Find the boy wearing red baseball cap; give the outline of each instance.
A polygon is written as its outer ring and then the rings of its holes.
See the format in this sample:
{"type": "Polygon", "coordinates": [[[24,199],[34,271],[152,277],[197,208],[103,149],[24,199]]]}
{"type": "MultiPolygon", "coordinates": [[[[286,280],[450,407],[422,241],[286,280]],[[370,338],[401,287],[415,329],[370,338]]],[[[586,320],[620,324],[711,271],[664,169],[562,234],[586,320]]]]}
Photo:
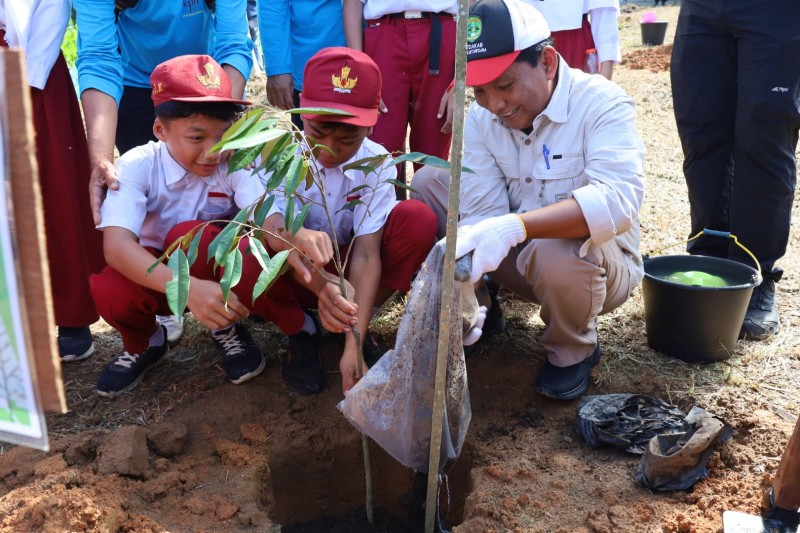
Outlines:
{"type": "MultiPolygon", "coordinates": [[[[133,148],[117,160],[118,190],[109,190],[102,207],[101,224],[107,268],[90,278],[91,290],[99,314],[120,332],[125,350],[111,361],[98,380],[97,394],[111,399],[137,385],[147,370],[165,356],[169,349],[165,328],[156,323],[156,315],[170,315],[165,290],[174,273],[161,263],[148,275],[147,270],[166,247],[204,221],[228,218],[258,200],[266,190],[262,179],[245,170],[228,174],[227,163],[220,153],[208,153],[248,102],[231,98],[231,83],[223,68],[207,55],[186,55],[161,63],[150,76],[156,117],[152,130],[159,141],[133,148]]],[[[211,329],[214,341],[223,351],[222,364],[230,381],[238,385],[258,375],[266,365],[264,357],[248,331],[238,321],[252,312],[275,323],[287,334],[296,335],[303,325],[304,316],[286,279],[278,279],[268,292],[252,302],[253,287],[261,270],[252,254],[244,254],[241,280],[224,302],[219,280],[224,270],[207,261],[207,247],[221,229],[210,224],[203,231],[197,258],[191,268],[188,307],[198,320],[211,329]]],[[[294,253],[288,261],[297,269],[306,269],[294,253]]],[[[240,249],[247,250],[247,239],[242,239],[240,249]]],[[[281,216],[275,207],[272,216],[281,216]]]]}
{"type": "MultiPolygon", "coordinates": [[[[413,276],[435,242],[436,217],[429,207],[416,200],[396,201],[393,187],[384,181],[397,178],[394,166],[383,166],[371,173],[359,165],[347,166],[362,159],[388,154],[383,147],[367,139],[377,121],[381,90],[381,74],[376,64],[364,53],[343,46],[322,49],[308,61],[305,68],[303,92],[300,96],[301,107],[332,108],[347,112],[348,116],[302,114],[306,140],[312,149],[315,185],[303,193],[311,207],[304,224],[305,229],[319,236],[318,243],[335,234],[339,246],[352,247],[346,273],[349,284],[347,298],[342,295],[336,275],[315,273],[310,280],[294,274],[299,299],[305,308],[318,308],[322,325],[331,332],[340,333],[356,329],[365,345],[365,354],[374,356],[377,347],[367,331],[374,306],[379,306],[396,291],[408,291],[413,276]],[[330,218],[320,204],[325,200],[330,218]]],[[[298,393],[313,394],[323,389],[324,373],[319,354],[319,331],[290,337],[288,356],[283,363],[283,375],[290,387],[298,393]]],[[[344,350],[339,365],[342,376],[343,392],[347,393],[357,380],[357,351],[354,335],[346,335],[344,350]]],[[[331,255],[326,249],[315,246],[306,249],[295,243],[317,267],[325,266],[332,272],[331,255]]],[[[268,240],[269,244],[279,251],[283,243],[268,240]]],[[[315,323],[306,314],[306,323],[311,330],[315,323]]],[[[272,229],[277,230],[284,224],[281,218],[272,229]]]]}

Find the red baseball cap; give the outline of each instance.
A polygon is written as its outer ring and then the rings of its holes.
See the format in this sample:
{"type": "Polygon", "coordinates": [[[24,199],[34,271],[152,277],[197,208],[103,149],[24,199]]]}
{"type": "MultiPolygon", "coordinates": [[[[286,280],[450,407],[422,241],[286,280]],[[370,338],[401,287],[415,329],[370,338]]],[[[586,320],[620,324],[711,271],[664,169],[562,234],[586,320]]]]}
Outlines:
{"type": "Polygon", "coordinates": [[[306,64],[304,71],[303,90],[300,96],[301,107],[326,107],[347,112],[352,116],[302,114],[303,118],[310,120],[345,123],[357,126],[372,127],[377,122],[381,90],[381,76],[379,68],[371,58],[362,52],[347,47],[329,47],[321,50],[312,56],[306,64]]]}
{"type": "Polygon", "coordinates": [[[152,100],[156,106],[168,101],[195,102],[226,102],[249,106],[251,102],[231,98],[232,89],[230,80],[226,72],[214,59],[207,55],[184,55],[173,58],[158,65],[153,71],[150,77],[150,82],[152,90],[152,100]]]}
{"type": "Polygon", "coordinates": [[[467,24],[467,62],[466,85],[471,86],[485,85],[496,79],[509,68],[523,50],[548,38],[551,34],[548,24],[536,8],[520,0],[479,0],[469,7],[469,16],[467,24]]]}

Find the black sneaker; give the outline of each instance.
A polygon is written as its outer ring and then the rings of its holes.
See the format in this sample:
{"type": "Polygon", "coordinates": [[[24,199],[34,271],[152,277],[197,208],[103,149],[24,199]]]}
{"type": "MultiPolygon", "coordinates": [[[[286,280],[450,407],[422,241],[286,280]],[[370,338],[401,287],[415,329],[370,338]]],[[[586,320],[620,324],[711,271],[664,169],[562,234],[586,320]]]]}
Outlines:
{"type": "Polygon", "coordinates": [[[250,333],[243,325],[239,323],[219,332],[212,333],[212,337],[215,343],[223,352],[222,365],[230,381],[235,384],[241,384],[254,378],[262,372],[266,365],[266,361],[260,349],[250,333]]]}
{"type": "Polygon", "coordinates": [[[465,357],[471,356],[485,339],[498,335],[504,332],[506,328],[506,320],[502,308],[499,303],[497,294],[500,286],[495,282],[487,282],[491,304],[491,308],[487,311],[487,315],[482,328],[482,334],[479,340],[470,346],[464,346],[464,351],[465,357]]]}
{"type": "Polygon", "coordinates": [[[58,345],[60,356],[62,362],[71,362],[83,360],[89,357],[94,351],[94,345],[90,329],[87,325],[86,327],[58,327],[58,345]]]}
{"type": "Polygon", "coordinates": [[[141,354],[130,354],[125,350],[113,360],[103,372],[97,382],[96,393],[100,396],[112,399],[123,393],[136,387],[148,370],[165,356],[169,350],[169,346],[166,335],[164,330],[164,344],[157,346],[150,346],[141,354]]]}
{"type": "Polygon", "coordinates": [[[563,400],[568,400],[576,398],[583,394],[588,387],[591,368],[595,366],[600,358],[601,352],[599,342],[590,357],[578,363],[564,367],[555,366],[547,360],[535,380],[535,389],[538,393],[551,398],[563,400]]]}
{"type": "Polygon", "coordinates": [[[774,503],[774,492],[772,487],[768,491],[769,507],[763,511],[762,523],[764,528],[764,533],[796,533],[800,524],[800,514],[795,510],[791,510],[776,506],[774,503]]]}
{"type": "Polygon", "coordinates": [[[777,333],[780,328],[780,318],[776,307],[775,288],[775,281],[771,279],[763,279],[760,285],[754,288],[742,326],[738,337],[756,340],[763,340],[777,333]]]}
{"type": "Polygon", "coordinates": [[[305,395],[316,394],[322,391],[324,387],[325,373],[320,356],[320,336],[319,332],[313,335],[302,331],[295,335],[289,336],[289,346],[287,354],[282,363],[282,370],[283,376],[290,389],[297,394],[305,395]]]}

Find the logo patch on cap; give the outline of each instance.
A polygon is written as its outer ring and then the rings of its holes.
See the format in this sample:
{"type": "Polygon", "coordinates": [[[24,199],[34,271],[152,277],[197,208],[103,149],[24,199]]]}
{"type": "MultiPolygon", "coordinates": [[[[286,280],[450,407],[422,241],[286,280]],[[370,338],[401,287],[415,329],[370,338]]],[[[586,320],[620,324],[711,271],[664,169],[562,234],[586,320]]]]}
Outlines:
{"type": "Polygon", "coordinates": [[[199,82],[207,89],[219,89],[221,85],[221,81],[219,77],[214,70],[214,66],[210,63],[205,63],[204,65],[205,75],[198,74],[196,75],[199,82]]]}
{"type": "Polygon", "coordinates": [[[333,87],[333,91],[341,93],[351,93],[353,88],[357,85],[359,77],[349,78],[349,74],[351,69],[347,66],[343,66],[341,69],[341,76],[332,75],[331,80],[333,87]]]}
{"type": "Polygon", "coordinates": [[[467,26],[467,36],[468,42],[472,43],[473,42],[480,37],[482,30],[482,22],[480,17],[473,16],[468,19],[467,26]]]}

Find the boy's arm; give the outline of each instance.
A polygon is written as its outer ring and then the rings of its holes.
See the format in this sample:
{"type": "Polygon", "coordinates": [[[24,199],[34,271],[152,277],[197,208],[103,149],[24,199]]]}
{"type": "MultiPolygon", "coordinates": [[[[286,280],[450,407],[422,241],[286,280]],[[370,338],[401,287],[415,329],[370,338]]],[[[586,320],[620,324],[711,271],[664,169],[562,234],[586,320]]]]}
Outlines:
{"type": "MultiPolygon", "coordinates": [[[[156,259],[148,250],[142,247],[134,233],[122,227],[111,226],[105,228],[103,237],[105,258],[108,265],[136,284],[161,293],[166,293],[166,283],[172,279],[174,273],[164,264],[159,264],[148,276],[147,271],[156,259]]],[[[238,299],[234,293],[230,291],[227,306],[223,300],[221,288],[217,282],[190,277],[190,282],[188,306],[194,315],[201,323],[214,330],[222,329],[249,315],[249,311],[238,299]]]]}
{"type": "MultiPolygon", "coordinates": [[[[351,258],[349,277],[355,291],[354,299],[358,310],[355,327],[359,334],[362,345],[368,329],[381,277],[382,267],[380,251],[383,229],[374,233],[357,237],[353,243],[353,254],[351,258]]],[[[359,377],[356,341],[354,335],[347,335],[345,341],[345,348],[339,364],[343,382],[343,389],[346,394],[353,386],[359,377]]]]}
{"type": "Polygon", "coordinates": [[[262,226],[267,232],[267,243],[273,251],[293,250],[286,259],[291,268],[291,274],[297,283],[314,293],[318,299],[318,308],[322,325],[329,331],[336,333],[346,332],[356,324],[357,307],[348,299],[352,300],[354,291],[349,283],[345,282],[348,289],[348,298],[344,297],[341,293],[337,277],[322,270],[333,259],[333,246],[327,233],[301,228],[294,236],[284,229],[285,222],[282,214],[276,213],[267,218],[262,226]],[[281,238],[273,235],[278,234],[281,238]]]}

